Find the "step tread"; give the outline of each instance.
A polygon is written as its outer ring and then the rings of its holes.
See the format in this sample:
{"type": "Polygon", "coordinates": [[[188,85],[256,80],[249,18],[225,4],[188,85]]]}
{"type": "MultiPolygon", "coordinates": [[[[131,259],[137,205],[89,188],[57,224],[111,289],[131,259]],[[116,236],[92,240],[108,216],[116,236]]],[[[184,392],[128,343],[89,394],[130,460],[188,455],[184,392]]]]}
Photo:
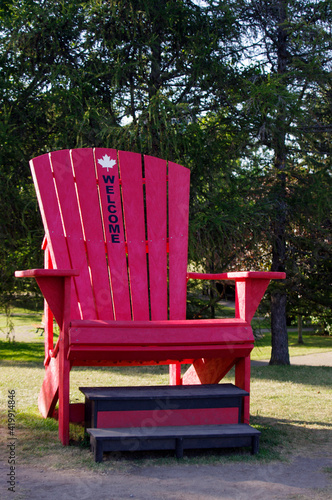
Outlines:
{"type": "Polygon", "coordinates": [[[109,399],[116,400],[128,400],[128,398],[135,400],[148,399],[159,399],[163,398],[182,399],[193,399],[191,398],[202,399],[216,397],[220,398],[233,396],[237,397],[250,395],[247,391],[241,389],[233,384],[208,384],[204,385],[172,386],[162,386],[110,387],[79,387],[80,390],[88,400],[105,400],[109,399]]]}
{"type": "Polygon", "coordinates": [[[201,438],[207,438],[225,436],[259,436],[261,432],[247,424],[224,424],[222,425],[198,425],[182,426],[146,427],[122,428],[103,429],[93,428],[88,428],[87,431],[95,440],[113,440],[129,438],[145,439],[176,438],[186,438],[190,437],[201,438]]]}

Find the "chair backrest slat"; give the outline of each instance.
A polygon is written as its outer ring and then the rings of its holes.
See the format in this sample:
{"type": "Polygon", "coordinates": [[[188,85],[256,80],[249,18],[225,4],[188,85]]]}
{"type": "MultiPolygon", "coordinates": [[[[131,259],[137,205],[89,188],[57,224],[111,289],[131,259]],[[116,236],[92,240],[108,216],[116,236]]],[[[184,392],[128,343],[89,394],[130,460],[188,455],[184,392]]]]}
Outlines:
{"type": "Polygon", "coordinates": [[[173,320],[186,318],[186,279],[188,251],[188,228],[189,206],[190,174],[190,170],[172,162],[168,162],[168,201],[169,223],[169,318],[173,320]]]}
{"type": "MultiPolygon", "coordinates": [[[[69,254],[62,221],[61,214],[52,171],[50,154],[46,154],[30,160],[30,166],[44,227],[53,267],[60,269],[71,269],[72,265],[69,254]]],[[[78,307],[78,299],[75,278],[72,282],[72,292],[71,317],[79,319],[81,316],[78,307]]]]}
{"type": "Polygon", "coordinates": [[[113,299],[114,315],[116,320],[131,320],[131,311],[127,264],[125,239],[122,210],[117,154],[116,150],[111,149],[95,148],[94,153],[99,185],[103,222],[105,235],[112,294],[113,299]]]}
{"type": "Polygon", "coordinates": [[[122,192],[124,219],[128,252],[128,263],[130,290],[131,294],[132,314],[134,320],[149,320],[149,314],[148,285],[147,270],[146,237],[143,190],[142,163],[141,155],[135,153],[119,151],[119,161],[120,173],[122,184],[122,192]]]}
{"type": "Polygon", "coordinates": [[[98,190],[96,181],[95,162],[92,149],[83,148],[85,149],[76,149],[71,151],[71,157],[76,185],[77,194],[81,216],[88,262],[97,315],[97,319],[110,320],[114,319],[112,300],[105,245],[104,231],[100,214],[100,206],[98,190]]]}
{"type": "Polygon", "coordinates": [[[164,320],[168,318],[167,255],[167,202],[166,161],[153,157],[145,156],[144,160],[145,180],[146,207],[147,215],[147,236],[149,271],[151,320],[164,320]]]}
{"type": "Polygon", "coordinates": [[[97,315],[89,270],[82,226],[74,179],[72,164],[69,150],[64,150],[51,153],[51,160],[56,187],[64,226],[66,239],[70,257],[72,268],[77,269],[81,272],[76,279],[77,290],[80,310],[83,319],[92,319],[97,317],[97,315]]]}

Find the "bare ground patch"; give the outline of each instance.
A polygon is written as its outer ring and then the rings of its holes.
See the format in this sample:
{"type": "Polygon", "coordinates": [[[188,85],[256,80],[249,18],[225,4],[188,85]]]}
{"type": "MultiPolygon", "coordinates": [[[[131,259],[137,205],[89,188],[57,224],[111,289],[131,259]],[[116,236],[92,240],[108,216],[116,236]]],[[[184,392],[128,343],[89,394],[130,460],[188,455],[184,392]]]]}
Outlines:
{"type": "Polygon", "coordinates": [[[53,461],[50,455],[48,463],[34,461],[34,465],[18,465],[15,480],[15,492],[8,491],[6,481],[9,466],[4,461],[0,462],[1,492],[1,499],[30,500],[64,500],[68,499],[89,500],[95,498],[103,500],[131,499],[144,500],[157,498],[163,500],[215,500],[220,499],[244,500],[254,498],[258,500],[275,499],[322,500],[332,499],[332,452],[330,439],[324,443],[314,445],[310,443],[296,450],[296,454],[290,455],[287,460],[264,463],[231,462],[213,465],[197,464],[189,457],[183,460],[164,465],[147,465],[124,458],[116,457],[116,468],[113,467],[115,457],[110,457],[94,470],[84,469],[66,469],[65,456],[62,470],[49,466],[53,461]]]}

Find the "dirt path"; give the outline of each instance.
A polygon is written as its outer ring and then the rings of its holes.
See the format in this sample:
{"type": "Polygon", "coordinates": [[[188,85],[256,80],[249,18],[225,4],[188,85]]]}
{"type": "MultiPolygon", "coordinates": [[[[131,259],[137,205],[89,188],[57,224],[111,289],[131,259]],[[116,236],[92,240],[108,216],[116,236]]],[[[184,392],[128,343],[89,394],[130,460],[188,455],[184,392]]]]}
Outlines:
{"type": "MultiPolygon", "coordinates": [[[[332,351],[328,351],[328,352],[308,354],[306,355],[292,356],[290,359],[290,364],[293,365],[317,366],[325,366],[332,367],[332,351]]],[[[253,360],[251,362],[252,366],[265,366],[269,364],[269,360],[263,360],[259,361],[253,360]]]]}
{"type": "MultiPolygon", "coordinates": [[[[287,462],[277,462],[266,464],[249,464],[241,463],[222,465],[195,465],[190,463],[167,466],[132,466],[123,473],[110,470],[102,473],[92,472],[57,470],[47,469],[41,464],[37,467],[18,467],[15,480],[15,493],[6,490],[6,485],[1,494],[1,499],[30,500],[88,500],[92,499],[105,500],[131,499],[140,500],[215,500],[219,499],[240,500],[253,499],[257,500],[278,499],[327,500],[332,498],[332,450],[328,446],[324,449],[318,448],[310,451],[310,456],[294,456],[287,462]]],[[[0,466],[1,488],[8,472],[8,465],[2,462],[0,466]]]]}
{"type": "MultiPolygon", "coordinates": [[[[29,467],[18,464],[15,474],[15,492],[8,490],[9,463],[0,460],[0,500],[88,500],[92,499],[105,500],[241,500],[332,500],[332,448],[331,441],[323,446],[304,446],[301,454],[291,456],[287,462],[276,462],[264,464],[229,463],[225,465],[196,465],[189,459],[175,465],[151,466],[125,464],[125,472],[113,471],[111,460],[109,469],[103,468],[104,472],[97,472],[78,470],[57,470],[49,468],[44,464],[29,467]]],[[[298,364],[332,366],[332,352],[322,354],[293,358],[291,364],[298,364]]],[[[256,365],[265,363],[259,360],[256,365]]]]}

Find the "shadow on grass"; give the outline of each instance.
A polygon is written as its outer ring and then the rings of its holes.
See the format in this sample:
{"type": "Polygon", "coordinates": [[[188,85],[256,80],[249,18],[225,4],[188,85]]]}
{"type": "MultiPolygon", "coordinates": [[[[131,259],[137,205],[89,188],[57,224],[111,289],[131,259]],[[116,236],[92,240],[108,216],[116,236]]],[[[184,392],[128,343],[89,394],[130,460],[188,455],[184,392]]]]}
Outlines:
{"type": "Polygon", "coordinates": [[[313,451],[313,447],[327,444],[332,441],[332,424],[324,422],[310,422],[310,427],[305,420],[293,420],[273,418],[258,416],[251,416],[250,424],[261,431],[260,444],[260,456],[262,459],[265,453],[272,453],[276,455],[281,454],[287,458],[287,454],[290,452],[296,453],[298,449],[306,449],[309,456],[313,451]],[[319,426],[321,428],[314,428],[313,425],[319,426]]]}
{"type": "MultiPolygon", "coordinates": [[[[283,366],[259,365],[252,367],[251,372],[252,379],[267,380],[272,380],[282,382],[288,382],[290,381],[294,383],[315,386],[332,386],[332,368],[321,366],[287,365],[283,366]]],[[[43,343],[30,342],[9,342],[0,340],[0,364],[7,366],[30,366],[31,362],[42,366],[44,358],[44,347],[43,343]]],[[[142,374],[151,375],[167,375],[168,371],[168,365],[155,365],[151,366],[110,367],[75,367],[74,370],[91,371],[102,370],[113,371],[128,377],[137,378],[142,374]]],[[[188,367],[183,364],[183,372],[188,367]]],[[[229,375],[232,375],[232,370],[229,375]]]]}
{"type": "MultiPolygon", "coordinates": [[[[53,419],[45,419],[39,416],[37,408],[20,411],[17,415],[17,442],[23,462],[47,459],[52,453],[54,461],[60,464],[65,456],[67,467],[79,470],[85,467],[94,468],[98,466],[119,465],[123,464],[139,466],[150,465],[172,465],[176,463],[188,465],[213,465],[242,462],[252,464],[262,464],[271,462],[288,460],[292,454],[297,453],[306,448],[309,455],[312,451],[312,447],[329,442],[332,438],[332,426],[324,423],[316,422],[325,427],[321,429],[306,428],[303,421],[270,418],[258,416],[251,417],[251,424],[261,432],[259,453],[251,456],[249,448],[209,449],[185,450],[183,459],[177,460],[174,451],[152,451],[114,452],[105,454],[103,464],[94,464],[93,453],[89,453],[89,442],[81,426],[71,424],[70,435],[71,433],[70,447],[62,447],[58,439],[58,422],[53,419]]],[[[5,429],[6,412],[0,411],[0,421],[5,429]]]]}
{"type": "Polygon", "coordinates": [[[0,340],[0,360],[6,360],[7,367],[10,362],[20,362],[20,366],[25,366],[21,363],[37,363],[43,364],[44,358],[44,344],[35,342],[12,342],[4,341],[0,340]]]}
{"type": "MultiPolygon", "coordinates": [[[[279,429],[274,425],[265,424],[260,418],[258,423],[252,423],[262,432],[261,439],[260,452],[256,455],[251,455],[249,447],[243,448],[201,449],[185,450],[184,459],[179,461],[175,457],[175,450],[136,451],[130,452],[115,452],[104,454],[107,462],[125,462],[129,464],[142,465],[146,463],[153,465],[174,465],[174,463],[198,464],[205,465],[232,462],[255,462],[277,460],[282,460],[280,451],[287,442],[286,430],[279,429]]],[[[37,413],[36,408],[31,410],[21,411],[17,414],[16,435],[21,456],[24,461],[28,460],[30,453],[40,458],[45,457],[50,453],[57,453],[61,455],[67,455],[68,449],[79,451],[82,450],[89,451],[90,445],[88,436],[84,434],[84,428],[76,424],[70,424],[70,447],[62,447],[58,439],[58,421],[52,418],[45,419],[37,413]]],[[[4,424],[6,417],[6,412],[0,411],[0,422],[4,424]]],[[[91,465],[94,465],[93,453],[91,456],[91,465]]],[[[67,463],[68,468],[72,464],[67,463]]]]}
{"type": "Polygon", "coordinates": [[[302,384],[310,386],[332,386],[332,368],[323,366],[288,365],[279,366],[275,365],[267,365],[263,366],[254,366],[251,370],[251,378],[254,379],[265,380],[263,379],[284,382],[291,382],[297,384],[302,384]]]}
{"type": "Polygon", "coordinates": [[[286,461],[290,458],[290,454],[296,452],[299,446],[302,448],[307,445],[308,455],[312,450],[312,446],[315,444],[323,443],[332,438],[332,431],[328,429],[311,429],[302,427],[303,422],[297,421],[278,420],[262,417],[251,417],[251,424],[261,432],[260,440],[259,453],[255,455],[251,455],[249,448],[220,448],[184,450],[184,455],[183,459],[175,460],[173,451],[147,451],[125,452],[111,452],[103,455],[106,462],[115,462],[119,461],[141,465],[151,462],[156,465],[183,463],[187,465],[212,465],[242,462],[255,464],[279,461],[286,461]]]}

